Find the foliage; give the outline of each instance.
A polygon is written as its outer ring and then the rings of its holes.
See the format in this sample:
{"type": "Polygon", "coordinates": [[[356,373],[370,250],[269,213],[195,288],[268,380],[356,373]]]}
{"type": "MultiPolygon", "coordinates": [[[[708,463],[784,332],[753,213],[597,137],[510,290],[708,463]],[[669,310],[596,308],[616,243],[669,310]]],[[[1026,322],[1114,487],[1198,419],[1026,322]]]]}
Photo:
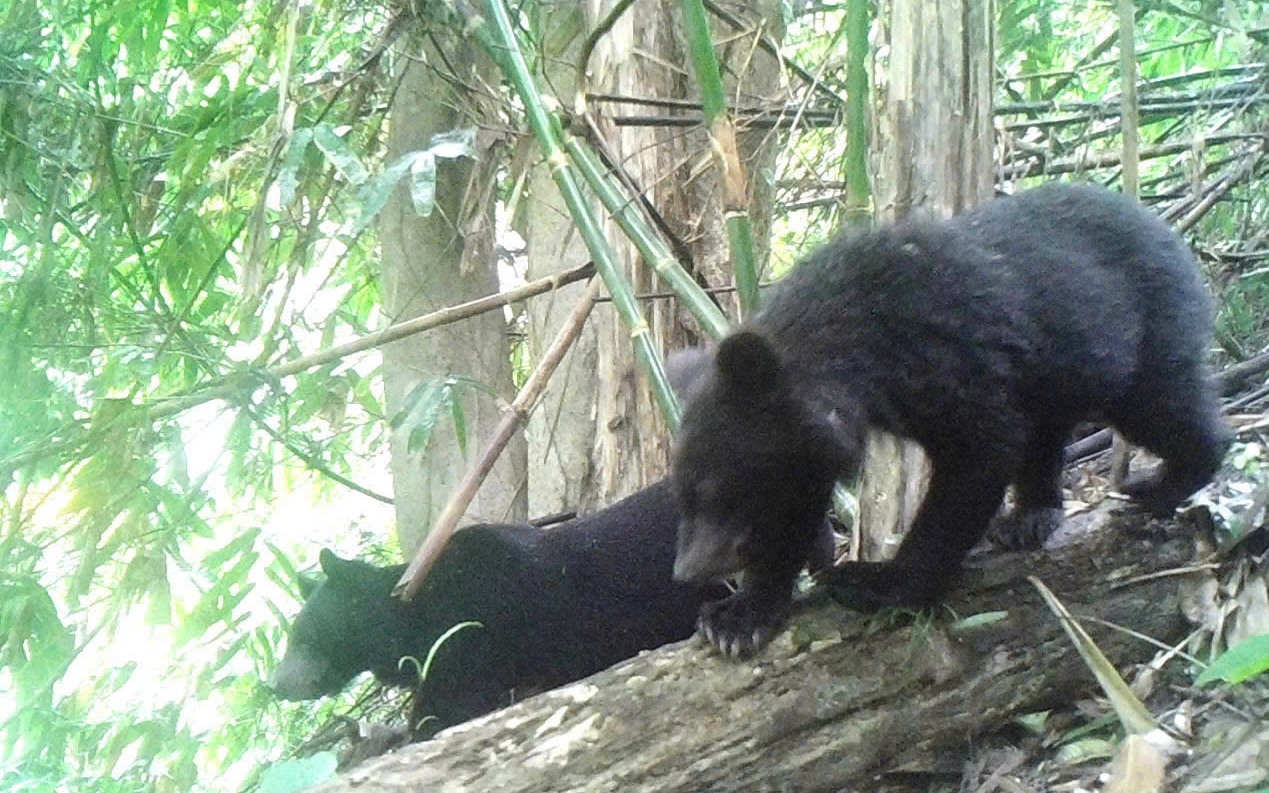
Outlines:
{"type": "Polygon", "coordinates": [[[358,359],[278,382],[260,372],[366,330],[380,318],[372,241],[355,234],[356,187],[368,178],[360,161],[378,153],[380,116],[367,110],[379,90],[377,70],[344,77],[361,59],[367,33],[382,24],[371,12],[349,17],[335,4],[41,2],[8,4],[0,48],[0,350],[0,467],[5,480],[0,545],[0,786],[26,790],[195,790],[237,786],[260,760],[277,756],[278,735],[295,735],[299,708],[278,706],[260,685],[276,662],[283,616],[296,610],[294,551],[311,549],[313,520],[301,535],[280,520],[290,504],[293,519],[343,491],[326,473],[353,479],[384,467],[376,457],[385,429],[375,361],[358,359]],[[231,399],[157,421],[170,398],[232,376],[239,385],[231,399]]]}
{"type": "MultiPolygon", "coordinates": [[[[277,662],[282,626],[297,607],[297,561],[327,542],[345,553],[382,554],[390,513],[363,492],[386,492],[386,432],[407,425],[415,445],[427,444],[436,420],[464,423],[454,392],[479,386],[457,377],[425,382],[400,417],[385,417],[376,356],[356,357],[281,379],[266,370],[383,325],[372,222],[388,191],[406,180],[420,212],[431,212],[436,159],[471,155],[471,133],[459,132],[390,164],[382,161],[382,126],[393,92],[377,55],[394,32],[381,9],[333,3],[194,3],[41,0],[5,5],[0,43],[0,308],[0,521],[0,788],[20,790],[152,791],[287,787],[328,772],[328,756],[317,767],[283,764],[260,776],[350,698],[297,707],[276,702],[261,685],[277,662]],[[185,411],[177,399],[212,387],[227,387],[219,399],[185,411]]],[[[1199,97],[1190,110],[1144,118],[1143,145],[1191,138],[1194,153],[1142,162],[1147,198],[1163,201],[1190,182],[1214,179],[1238,152],[1238,140],[1204,144],[1214,134],[1263,128],[1258,104],[1224,104],[1218,92],[1241,72],[1192,80],[1191,72],[1264,61],[1263,41],[1247,33],[1267,21],[1248,3],[1141,4],[1141,79],[1186,78],[1179,89],[1199,97]]],[[[1000,104],[1102,102],[1116,90],[1113,52],[1092,56],[1116,24],[1106,4],[1020,0],[1002,5],[999,36],[1000,104]]],[[[1248,177],[1192,231],[1222,298],[1220,343],[1232,358],[1258,349],[1269,329],[1264,186],[1248,177]]],[[[750,176],[774,182],[787,209],[776,230],[775,252],[785,264],[826,236],[841,219],[845,142],[838,127],[825,125],[789,133],[778,171],[750,176]]],[[[819,84],[794,79],[800,98],[832,116],[845,92],[844,5],[824,3],[791,17],[787,55],[819,84]]],[[[1036,127],[1045,110],[1001,114],[1010,141],[1046,147],[1051,159],[1116,148],[1116,131],[1096,107],[1080,125],[1036,127]]],[[[1114,182],[1113,167],[1084,175],[1114,182]]]]}
{"type": "Polygon", "coordinates": [[[269,768],[262,774],[259,789],[260,793],[296,793],[334,776],[338,760],[332,752],[321,752],[301,759],[285,761],[269,768]]]}
{"type": "MultiPolygon", "coordinates": [[[[1137,17],[1139,100],[1144,109],[1140,131],[1143,152],[1166,143],[1181,149],[1163,156],[1142,156],[1142,199],[1164,211],[1211,185],[1264,133],[1268,6],[1244,0],[1233,3],[1141,3],[1137,17]]],[[[1059,4],[1048,0],[1014,0],[997,5],[997,127],[1001,130],[998,181],[1002,189],[1012,190],[1052,178],[1087,179],[1114,186],[1119,180],[1118,162],[1053,171],[1054,166],[1119,152],[1117,20],[1114,5],[1093,0],[1059,4]]],[[[846,97],[846,3],[815,3],[790,22],[787,53],[815,79],[789,79],[801,105],[802,124],[788,137],[775,182],[786,216],[777,220],[773,248],[777,273],[820,243],[844,218],[848,204],[844,188],[845,137],[839,124],[846,97]],[[821,127],[814,119],[835,114],[838,120],[821,127]]],[[[1256,353],[1269,329],[1269,312],[1262,311],[1269,294],[1263,227],[1269,208],[1269,195],[1261,179],[1269,164],[1265,157],[1189,230],[1219,299],[1218,342],[1234,361],[1256,353]]],[[[875,80],[884,80],[884,50],[868,66],[875,80]]],[[[873,45],[884,39],[884,18],[874,25],[873,45]]]]}
{"type": "Polygon", "coordinates": [[[1269,670],[1269,633],[1246,638],[1228,649],[1214,660],[1195,680],[1197,684],[1202,685],[1218,680],[1233,684],[1245,682],[1269,670]]]}

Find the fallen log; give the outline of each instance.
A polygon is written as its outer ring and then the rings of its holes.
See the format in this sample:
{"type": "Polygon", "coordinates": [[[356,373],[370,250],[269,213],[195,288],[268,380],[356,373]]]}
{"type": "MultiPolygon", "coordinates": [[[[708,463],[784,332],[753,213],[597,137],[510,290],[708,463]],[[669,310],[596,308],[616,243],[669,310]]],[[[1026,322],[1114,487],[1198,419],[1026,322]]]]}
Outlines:
{"type": "Polygon", "coordinates": [[[1008,724],[1013,717],[1074,699],[1094,684],[1053,614],[1042,603],[1025,576],[1039,576],[1080,618],[1108,658],[1122,671],[1153,657],[1156,647],[1105,624],[1115,624],[1166,643],[1178,642],[1188,630],[1181,611],[1182,596],[1204,572],[1194,565],[1196,528],[1173,521],[1154,521],[1129,509],[1104,508],[1070,520],[1044,553],[1001,554],[972,561],[958,590],[936,614],[860,616],[815,595],[790,628],[757,659],[740,663],[720,659],[692,640],[645,654],[575,684],[536,697],[365,764],[319,788],[322,793],[432,791],[820,791],[876,788],[875,776],[938,752],[961,751],[970,739],[1008,724]]]}

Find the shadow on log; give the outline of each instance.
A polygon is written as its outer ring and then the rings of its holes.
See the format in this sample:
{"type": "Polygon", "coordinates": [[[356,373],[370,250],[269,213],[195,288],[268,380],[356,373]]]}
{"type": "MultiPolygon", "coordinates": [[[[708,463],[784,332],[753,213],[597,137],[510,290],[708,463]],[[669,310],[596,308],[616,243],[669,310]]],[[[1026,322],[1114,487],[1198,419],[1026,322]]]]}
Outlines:
{"type": "MultiPolygon", "coordinates": [[[[1024,577],[1033,573],[1051,587],[1077,617],[1094,617],[1173,644],[1187,633],[1180,601],[1195,579],[1196,530],[1188,519],[1157,522],[1129,509],[1103,508],[1071,519],[1052,541],[1061,546],[1036,554],[998,554],[972,561],[959,590],[933,615],[858,616],[820,597],[812,598],[787,631],[758,658],[741,664],[720,659],[692,640],[643,655],[584,680],[447,731],[435,739],[368,762],[318,789],[323,793],[411,791],[823,791],[873,787],[874,776],[937,752],[961,751],[973,737],[1004,726],[1012,717],[1071,700],[1095,685],[1057,621],[1024,577]]],[[[1083,625],[1121,672],[1154,656],[1155,646],[1091,620],[1083,625]]]]}

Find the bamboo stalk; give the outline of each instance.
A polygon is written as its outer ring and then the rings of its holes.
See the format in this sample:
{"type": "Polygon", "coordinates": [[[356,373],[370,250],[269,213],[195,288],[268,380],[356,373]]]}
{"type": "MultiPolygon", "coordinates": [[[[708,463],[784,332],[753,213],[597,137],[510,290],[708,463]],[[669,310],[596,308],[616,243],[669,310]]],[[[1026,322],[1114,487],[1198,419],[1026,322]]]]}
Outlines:
{"type": "MultiPolygon", "coordinates": [[[[1113,167],[1122,165],[1123,150],[1081,156],[1052,162],[1034,161],[1010,164],[1001,169],[1001,178],[1008,179],[1044,174],[1049,175],[1077,172],[1113,167]]],[[[1186,140],[1181,142],[1138,148],[1138,161],[1168,156],[1192,150],[1194,146],[1194,140],[1186,140]]],[[[1210,146],[1241,140],[1257,139],[1262,136],[1243,133],[1224,133],[1204,136],[1203,145],[1210,146]]]]}
{"type": "Polygon", "coordinates": [[[524,104],[527,120],[542,149],[554,180],[625,325],[629,328],[637,358],[649,378],[657,402],[670,427],[678,427],[680,408],[669,384],[660,357],[651,337],[651,331],[610,247],[581,191],[575,174],[559,142],[557,120],[547,111],[541,94],[530,73],[508,13],[500,0],[485,0],[494,30],[489,30],[490,22],[474,14],[468,21],[468,30],[482,40],[524,104]]]}
{"type": "Polygon", "coordinates": [[[622,195],[612,178],[601,167],[593,151],[578,137],[566,132],[563,136],[564,146],[588,184],[634,244],[641,255],[662,281],[676,293],[709,335],[717,340],[728,330],[728,319],[710,297],[680,264],[663,240],[648,227],[635,204],[622,195]]]}
{"type": "Polygon", "coordinates": [[[747,182],[737,147],[735,126],[728,112],[718,63],[702,0],[681,0],[689,49],[701,95],[702,108],[714,157],[719,170],[724,214],[741,314],[746,316],[756,310],[759,303],[758,278],[748,212],[747,182]]]}
{"type": "Polygon", "coordinates": [[[597,23],[584,42],[578,59],[575,82],[577,87],[574,103],[574,112],[578,115],[584,115],[587,111],[586,104],[589,94],[588,90],[591,78],[589,65],[592,54],[600,39],[607,34],[623,14],[627,12],[634,0],[619,0],[599,23],[597,23]]]}
{"type": "Polygon", "coordinates": [[[1180,231],[1186,231],[1199,221],[1212,207],[1221,198],[1239,182],[1253,173],[1263,154],[1264,150],[1263,145],[1258,147],[1245,158],[1242,163],[1232,169],[1216,184],[1190,209],[1176,223],[1176,228],[1180,231]]]}
{"type": "MultiPolygon", "coordinates": [[[[1091,100],[1069,100],[1065,101],[1047,100],[1001,104],[995,110],[995,115],[1018,115],[1026,113],[1051,112],[1073,112],[1093,110],[1107,112],[1122,108],[1122,92],[1120,97],[1091,100]]],[[[1192,93],[1176,93],[1150,96],[1143,104],[1143,108],[1156,104],[1235,98],[1252,95],[1259,91],[1261,83],[1260,74],[1250,78],[1218,85],[1192,93]]],[[[1121,83],[1123,90],[1138,91],[1148,83],[1139,83],[1134,80],[1131,84],[1121,83]]],[[[1198,76],[1209,77],[1211,73],[1203,73],[1198,76]]]]}
{"type": "Polygon", "coordinates": [[[550,378],[578,336],[599,295],[600,280],[592,280],[583,296],[558,332],[552,343],[513,401],[503,414],[481,456],[467,471],[394,588],[393,595],[409,601],[416,596],[427,574],[437,559],[478,490],[508,442],[523,424],[538,401],[550,378]]]}
{"type": "MultiPolygon", "coordinates": [[[[1086,54],[1074,68],[1022,74],[1015,76],[1001,78],[1003,82],[1017,82],[1038,79],[1049,79],[1057,77],[1072,77],[1083,71],[1114,67],[1118,65],[1116,60],[1091,61],[1086,54]]],[[[1153,55],[1172,50],[1211,43],[1215,41],[1214,35],[1170,44],[1138,52],[1139,56],[1153,55]]],[[[1097,45],[1094,57],[1098,57],[1114,43],[1116,37],[1113,33],[1097,45]]]]}
{"type": "MultiPolygon", "coordinates": [[[[1120,82],[1121,86],[1120,109],[1122,136],[1121,180],[1123,193],[1136,199],[1139,192],[1139,139],[1134,31],[1135,15],[1134,0],[1118,0],[1117,8],[1119,27],[1118,36],[1120,55],[1120,82]]],[[[1115,432],[1113,436],[1110,475],[1111,484],[1117,488],[1128,478],[1130,462],[1130,450],[1127,442],[1121,433],[1115,432]]]]}
{"type": "Polygon", "coordinates": [[[846,35],[847,51],[846,84],[847,99],[846,120],[847,133],[845,170],[846,182],[846,218],[849,223],[865,224],[871,219],[871,193],[869,184],[867,159],[868,149],[868,108],[870,89],[866,66],[870,21],[868,0],[848,0],[846,16],[846,35]]]}
{"type": "MultiPolygon", "coordinates": [[[[802,80],[810,89],[823,96],[835,106],[844,107],[845,101],[818,77],[810,73],[794,62],[786,58],[776,43],[767,35],[759,35],[757,40],[760,48],[778,61],[802,80]]],[[[717,18],[733,30],[748,32],[750,27],[729,11],[712,0],[703,0],[705,7],[717,18]]]]}
{"type": "MultiPolygon", "coordinates": [[[[1139,103],[1139,119],[1151,121],[1156,121],[1193,111],[1232,108],[1245,108],[1266,103],[1269,97],[1249,90],[1245,95],[1207,100],[1200,98],[1187,98],[1182,100],[1154,101],[1139,103]]],[[[1114,117],[1110,115],[1111,109],[1107,108],[1107,113],[1081,113],[1051,118],[1035,119],[1005,123],[1002,128],[1009,131],[1023,130],[1032,127],[1039,129],[1065,126],[1096,121],[1108,121],[1114,117]]]]}

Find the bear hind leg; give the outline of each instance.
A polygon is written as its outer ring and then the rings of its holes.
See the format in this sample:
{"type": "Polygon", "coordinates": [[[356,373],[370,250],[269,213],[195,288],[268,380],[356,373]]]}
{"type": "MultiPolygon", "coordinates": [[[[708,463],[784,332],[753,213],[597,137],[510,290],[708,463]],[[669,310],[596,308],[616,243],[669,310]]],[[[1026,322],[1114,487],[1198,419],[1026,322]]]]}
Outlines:
{"type": "Polygon", "coordinates": [[[1128,439],[1162,458],[1163,464],[1152,471],[1130,477],[1119,489],[1154,513],[1165,515],[1200,488],[1209,483],[1219,468],[1232,437],[1231,432],[1220,417],[1216,396],[1207,382],[1199,382],[1188,388],[1177,386],[1169,393],[1119,410],[1111,419],[1113,425],[1128,439]]]}

